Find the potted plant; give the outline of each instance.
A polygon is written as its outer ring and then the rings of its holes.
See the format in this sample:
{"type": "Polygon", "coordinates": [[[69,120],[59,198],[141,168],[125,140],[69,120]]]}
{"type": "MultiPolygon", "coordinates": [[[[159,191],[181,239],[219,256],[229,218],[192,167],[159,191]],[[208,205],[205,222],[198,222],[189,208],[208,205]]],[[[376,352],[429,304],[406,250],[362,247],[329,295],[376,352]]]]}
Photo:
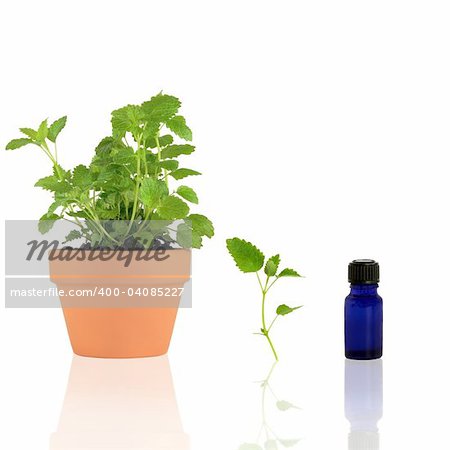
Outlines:
{"type": "Polygon", "coordinates": [[[39,230],[43,233],[50,232],[56,221],[63,220],[75,224],[62,243],[78,243],[76,248],[70,247],[55,249],[49,253],[51,279],[61,290],[60,298],[72,347],[75,353],[84,356],[107,357],[137,357],[161,355],[167,352],[171,337],[183,285],[190,277],[191,248],[200,248],[204,237],[212,238],[215,231],[210,220],[203,215],[191,213],[189,204],[198,204],[198,197],[194,190],[178,180],[201,174],[197,171],[180,166],[180,158],[193,153],[192,133],[183,116],[178,114],[181,103],[177,98],[160,93],[140,105],[128,105],[112,112],[112,134],[99,142],[89,166],[79,165],[72,170],[64,170],[58,160],[57,137],[66,124],[66,116],[50,124],[45,119],[36,130],[29,128],[20,128],[24,136],[8,143],[6,149],[13,150],[31,144],[41,149],[51,162],[53,170],[52,174],[37,181],[35,185],[51,192],[54,200],[39,222],[39,230]],[[70,293],[89,293],[89,298],[70,297],[70,293]],[[178,183],[174,188],[171,184],[171,179],[178,183]]]}

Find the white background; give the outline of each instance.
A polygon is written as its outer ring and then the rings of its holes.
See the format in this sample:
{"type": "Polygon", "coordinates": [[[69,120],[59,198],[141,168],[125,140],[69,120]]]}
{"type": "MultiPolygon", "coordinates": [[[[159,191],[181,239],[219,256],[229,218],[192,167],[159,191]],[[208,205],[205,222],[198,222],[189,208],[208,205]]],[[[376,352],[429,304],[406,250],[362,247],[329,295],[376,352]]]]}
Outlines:
{"type": "MultiPolygon", "coordinates": [[[[66,169],[89,161],[97,141],[109,132],[109,112],[128,103],[140,103],[161,90],[180,97],[198,149],[188,166],[205,173],[191,182],[201,197],[199,210],[214,219],[217,235],[194,255],[194,308],[179,313],[169,356],[180,416],[192,450],[236,449],[244,442],[255,442],[261,423],[261,387],[252,381],[264,379],[273,361],[265,342],[251,333],[259,328],[259,289],[253,276],[239,273],[225,250],[225,239],[234,236],[248,238],[268,254],[281,253],[282,263],[297,269],[307,278],[286,280],[271,292],[271,308],[280,303],[305,304],[305,308],[281,321],[273,334],[282,359],[270,380],[275,395],[302,408],[278,411],[271,396],[267,401],[267,422],[282,438],[300,438],[294,449],[346,449],[350,425],[344,414],[343,304],[347,292],[346,265],[353,258],[375,258],[380,262],[385,313],[384,412],[379,424],[380,449],[447,447],[449,389],[448,345],[450,341],[448,280],[450,230],[448,159],[450,144],[450,5],[444,1],[242,1],[84,1],[72,2],[15,0],[1,3],[0,37],[2,62],[0,140],[2,146],[18,135],[18,127],[33,127],[46,117],[70,116],[59,142],[61,162],[66,169]]],[[[72,358],[61,310],[1,310],[0,314],[2,449],[50,449],[50,435],[57,431],[59,415],[71,406],[62,407],[72,358]]],[[[32,147],[1,154],[2,219],[37,219],[50,203],[49,193],[33,187],[35,180],[50,173],[48,161],[32,147]]],[[[122,448],[166,448],[152,435],[151,414],[132,405],[132,381],[122,398],[111,396],[102,415],[93,413],[90,431],[108,440],[108,413],[125,410],[127,416],[109,432],[121,434],[122,448]]],[[[82,392],[103,392],[102,361],[75,359],[73,371],[82,371],[81,406],[89,416],[91,398],[82,392]]],[[[69,447],[64,438],[52,448],[95,448],[73,422],[73,434],[80,440],[77,447],[69,447]]],[[[127,370],[148,373],[143,382],[151,389],[153,368],[127,370]]],[[[158,417],[160,404],[145,405],[158,417]]]]}

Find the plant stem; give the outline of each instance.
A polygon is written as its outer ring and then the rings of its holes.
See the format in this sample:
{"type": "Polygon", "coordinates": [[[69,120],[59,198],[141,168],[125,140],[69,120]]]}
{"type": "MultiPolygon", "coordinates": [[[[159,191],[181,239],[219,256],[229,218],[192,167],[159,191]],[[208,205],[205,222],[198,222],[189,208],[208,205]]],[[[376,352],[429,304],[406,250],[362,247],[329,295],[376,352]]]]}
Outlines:
{"type": "Polygon", "coordinates": [[[54,149],[55,161],[58,162],[58,154],[57,145],[55,141],[54,145],[54,149]]]}
{"type": "MultiPolygon", "coordinates": [[[[158,157],[158,162],[162,161],[161,160],[161,149],[159,139],[159,131],[155,136],[155,140],[157,145],[158,157]]],[[[169,183],[167,175],[167,169],[164,168],[163,170],[163,174],[164,178],[167,188],[169,188],[169,183]]]]}
{"type": "Polygon", "coordinates": [[[269,333],[272,327],[279,316],[280,315],[276,315],[275,318],[274,318],[269,326],[269,328],[267,330],[268,334],[269,333]]]}
{"type": "Polygon", "coordinates": [[[95,226],[96,226],[99,232],[103,235],[104,235],[115,243],[119,245],[119,241],[118,241],[109,234],[103,225],[102,225],[100,220],[93,209],[91,209],[86,203],[85,206],[85,210],[91,217],[95,226]]]}
{"type": "Polygon", "coordinates": [[[268,287],[266,291],[267,292],[269,291],[271,287],[275,284],[276,280],[277,282],[279,278],[277,277],[275,277],[275,279],[268,287]]]}
{"type": "Polygon", "coordinates": [[[279,361],[278,356],[272,341],[269,335],[269,332],[274,322],[274,320],[271,324],[267,330],[265,316],[265,307],[266,295],[269,289],[270,289],[270,285],[268,288],[269,276],[267,276],[264,288],[262,288],[262,284],[260,280],[258,273],[258,280],[262,289],[262,309],[261,313],[262,317],[262,326],[263,334],[266,338],[269,344],[274,356],[276,361],[279,361]]]}
{"type": "MultiPolygon", "coordinates": [[[[51,161],[54,167],[57,167],[57,162],[51,153],[46,143],[44,143],[40,145],[39,146],[51,161]]],[[[59,173],[58,171],[58,175],[60,175],[59,173]]]]}
{"type": "Polygon", "coordinates": [[[266,391],[268,387],[270,391],[271,389],[269,383],[271,377],[275,367],[277,365],[277,361],[275,361],[272,366],[266,378],[262,383],[261,409],[262,417],[262,427],[257,440],[258,440],[262,431],[264,431],[266,435],[266,439],[268,439],[269,438],[268,433],[268,428],[270,431],[270,429],[267,424],[266,415],[266,391]]]}
{"type": "MultiPolygon", "coordinates": [[[[128,235],[132,227],[136,214],[138,200],[138,196],[141,179],[140,170],[140,163],[141,159],[140,158],[139,153],[137,155],[137,174],[135,180],[135,189],[133,205],[132,213],[130,221],[126,232],[125,235],[128,235]]],[[[138,148],[137,153],[138,151],[139,152],[139,145],[138,148]]]]}
{"type": "Polygon", "coordinates": [[[142,130],[142,133],[138,142],[138,151],[141,143],[142,141],[143,143],[143,148],[142,146],[143,153],[144,169],[146,177],[148,174],[147,154],[147,148],[145,144],[144,134],[147,124],[148,123],[145,123],[142,130]]]}
{"type": "MultiPolygon", "coordinates": [[[[47,155],[50,159],[57,174],[58,178],[61,182],[64,181],[64,178],[57,160],[57,148],[56,141],[54,145],[55,151],[55,156],[53,157],[49,148],[46,142],[44,142],[41,146],[42,149],[47,155]]],[[[78,219],[77,217],[74,217],[75,222],[71,221],[71,222],[76,224],[82,228],[82,224],[81,223],[78,219]]],[[[73,206],[69,204],[68,208],[70,212],[74,213],[73,206]]]]}
{"type": "MultiPolygon", "coordinates": [[[[44,153],[49,157],[52,162],[58,178],[61,182],[64,181],[64,177],[60,167],[58,163],[57,156],[57,147],[56,142],[54,146],[55,151],[53,156],[45,140],[40,146],[44,153]]],[[[98,217],[95,212],[94,208],[91,209],[86,203],[85,206],[85,210],[92,218],[93,222],[97,228],[101,235],[105,235],[114,242],[118,244],[119,242],[110,235],[107,231],[102,225],[98,217]]],[[[72,204],[68,206],[70,212],[74,212],[72,204]]],[[[80,227],[83,226],[75,216],[75,220],[80,227]]],[[[95,191],[94,193],[94,202],[95,200],[95,191]]],[[[139,167],[139,160],[138,165],[139,167]]]]}
{"type": "Polygon", "coordinates": [[[262,297],[262,327],[264,331],[264,333],[268,333],[267,332],[265,317],[265,308],[266,292],[267,291],[263,290],[262,297]]]}
{"type": "Polygon", "coordinates": [[[265,335],[267,339],[271,349],[274,355],[276,361],[278,362],[279,360],[278,356],[273,344],[272,340],[271,340],[269,335],[268,332],[265,335]]]}
{"type": "Polygon", "coordinates": [[[262,285],[261,280],[259,276],[259,274],[260,273],[256,272],[257,277],[259,285],[260,285],[261,291],[264,291],[264,289],[262,285]]]}
{"type": "Polygon", "coordinates": [[[143,229],[147,227],[150,214],[151,214],[152,210],[149,209],[146,213],[146,214],[141,224],[136,232],[137,233],[138,233],[143,230],[143,229]]]}

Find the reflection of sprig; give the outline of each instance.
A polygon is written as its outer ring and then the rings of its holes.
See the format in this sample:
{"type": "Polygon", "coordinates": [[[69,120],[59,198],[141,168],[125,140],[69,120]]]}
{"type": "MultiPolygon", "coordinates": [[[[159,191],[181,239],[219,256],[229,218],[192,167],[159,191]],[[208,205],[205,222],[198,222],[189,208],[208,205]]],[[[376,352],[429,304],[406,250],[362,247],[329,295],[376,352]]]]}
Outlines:
{"type": "Polygon", "coordinates": [[[291,307],[283,304],[277,307],[275,316],[267,327],[265,311],[266,299],[267,294],[273,285],[282,277],[302,277],[295,270],[286,268],[278,272],[281,257],[277,254],[267,259],[266,264],[264,255],[259,249],[249,242],[238,238],[227,239],[227,247],[237,266],[242,272],[247,273],[253,272],[256,273],[258,281],[262,294],[262,309],[261,313],[262,321],[262,326],[259,334],[265,336],[277,362],[278,356],[269,334],[278,317],[288,315],[302,306],[291,307]],[[264,272],[262,281],[259,272],[264,267],[264,272]]]}
{"type": "Polygon", "coordinates": [[[272,366],[266,378],[262,381],[260,383],[262,389],[261,400],[262,426],[255,443],[245,443],[240,446],[239,450],[264,450],[277,450],[280,443],[284,448],[292,447],[298,443],[300,439],[283,439],[279,437],[266,421],[266,409],[267,393],[270,392],[275,399],[277,408],[281,411],[286,411],[290,409],[301,409],[288,402],[283,400],[279,400],[270,386],[269,381],[277,363],[275,362],[272,366]],[[264,435],[264,446],[260,445],[259,442],[263,440],[261,435],[264,435]]]}

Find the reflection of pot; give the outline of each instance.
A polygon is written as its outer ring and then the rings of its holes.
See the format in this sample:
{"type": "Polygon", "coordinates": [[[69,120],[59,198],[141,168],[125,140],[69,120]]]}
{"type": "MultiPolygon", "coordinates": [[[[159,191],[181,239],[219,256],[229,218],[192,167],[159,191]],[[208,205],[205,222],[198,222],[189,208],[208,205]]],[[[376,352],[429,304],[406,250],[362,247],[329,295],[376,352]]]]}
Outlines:
{"type": "Polygon", "coordinates": [[[81,358],[74,355],[65,397],[57,430],[50,438],[50,450],[124,449],[181,450],[189,450],[189,438],[183,431],[173,387],[168,357],[131,359],[124,360],[81,358]]]}
{"type": "Polygon", "coordinates": [[[117,257],[99,259],[102,250],[88,250],[84,255],[90,255],[82,260],[75,258],[68,260],[62,258],[62,250],[56,250],[51,253],[50,266],[50,278],[64,294],[60,298],[73,351],[78,355],[111,358],[157,356],[167,353],[171,338],[179,304],[181,289],[190,277],[191,254],[190,250],[165,250],[164,256],[157,259],[141,260],[137,259],[137,252],[125,251],[127,255],[132,255],[128,265],[117,257]]]}

